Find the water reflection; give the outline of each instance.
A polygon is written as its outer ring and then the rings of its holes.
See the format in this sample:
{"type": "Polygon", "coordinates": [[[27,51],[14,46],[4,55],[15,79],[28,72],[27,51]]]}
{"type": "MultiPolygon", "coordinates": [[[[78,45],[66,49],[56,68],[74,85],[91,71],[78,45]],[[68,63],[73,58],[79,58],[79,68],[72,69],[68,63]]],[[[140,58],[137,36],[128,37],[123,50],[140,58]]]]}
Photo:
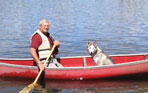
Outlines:
{"type": "MultiPolygon", "coordinates": [[[[50,92],[63,93],[70,93],[77,92],[75,93],[82,92],[80,93],[88,92],[86,93],[107,92],[116,92],[120,93],[127,92],[146,92],[148,88],[148,81],[147,79],[143,80],[144,79],[125,78],[123,80],[123,78],[121,79],[115,79],[97,80],[75,80],[77,81],[69,80],[46,80],[46,87],[44,88],[40,85],[35,87],[35,88],[30,91],[32,93],[46,93],[50,92]]],[[[31,80],[25,79],[12,79],[8,78],[2,79],[2,78],[0,79],[1,83],[0,84],[1,92],[5,93],[10,91],[12,92],[12,89],[16,88],[19,90],[14,90],[13,92],[17,92],[23,88],[28,84],[32,81],[31,80]],[[4,88],[7,87],[7,89],[4,88]]]]}

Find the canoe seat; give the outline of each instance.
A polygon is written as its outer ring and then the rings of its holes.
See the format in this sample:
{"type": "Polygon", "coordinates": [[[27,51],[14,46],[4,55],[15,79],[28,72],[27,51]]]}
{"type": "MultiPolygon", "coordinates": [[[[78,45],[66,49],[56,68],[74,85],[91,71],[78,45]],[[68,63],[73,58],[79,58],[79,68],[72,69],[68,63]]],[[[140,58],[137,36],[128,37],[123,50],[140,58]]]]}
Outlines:
{"type": "Polygon", "coordinates": [[[83,57],[83,66],[86,67],[87,66],[86,57],[83,57]]]}

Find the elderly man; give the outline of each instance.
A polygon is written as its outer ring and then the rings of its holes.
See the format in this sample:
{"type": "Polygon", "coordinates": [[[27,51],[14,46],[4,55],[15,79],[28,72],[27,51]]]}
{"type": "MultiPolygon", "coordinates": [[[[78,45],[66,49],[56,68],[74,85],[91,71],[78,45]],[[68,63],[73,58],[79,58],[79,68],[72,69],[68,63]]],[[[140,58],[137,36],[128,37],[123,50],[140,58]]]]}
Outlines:
{"type": "MultiPolygon", "coordinates": [[[[50,26],[50,22],[48,20],[44,19],[43,19],[40,21],[39,28],[32,36],[31,41],[31,45],[30,52],[35,62],[39,68],[40,70],[44,70],[45,66],[43,64],[49,54],[51,49],[52,49],[54,43],[56,46],[54,53],[53,52],[52,56],[54,59],[56,54],[57,54],[59,45],[60,45],[60,42],[58,40],[54,40],[50,34],[48,32],[50,26]]],[[[55,66],[60,66],[58,67],[63,66],[57,62],[55,66]]]]}

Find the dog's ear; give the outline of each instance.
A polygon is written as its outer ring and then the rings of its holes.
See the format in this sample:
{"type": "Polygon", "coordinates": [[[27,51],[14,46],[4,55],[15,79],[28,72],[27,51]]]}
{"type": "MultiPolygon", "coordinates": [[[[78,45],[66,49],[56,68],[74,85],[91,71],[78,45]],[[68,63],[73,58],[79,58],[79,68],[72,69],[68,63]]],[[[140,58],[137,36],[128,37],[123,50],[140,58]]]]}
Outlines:
{"type": "Polygon", "coordinates": [[[96,41],[93,43],[96,48],[98,44],[97,45],[97,41],[96,41]]]}
{"type": "Polygon", "coordinates": [[[87,45],[88,47],[91,43],[88,39],[88,41],[87,45]]]}

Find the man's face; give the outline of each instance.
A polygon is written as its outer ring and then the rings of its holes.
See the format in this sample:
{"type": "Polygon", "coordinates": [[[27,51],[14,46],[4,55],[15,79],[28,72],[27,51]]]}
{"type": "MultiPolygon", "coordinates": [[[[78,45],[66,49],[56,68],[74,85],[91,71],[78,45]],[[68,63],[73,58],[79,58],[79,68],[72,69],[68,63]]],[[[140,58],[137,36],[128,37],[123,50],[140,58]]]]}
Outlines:
{"type": "Polygon", "coordinates": [[[45,22],[41,24],[40,27],[40,31],[46,34],[46,32],[47,34],[50,26],[50,23],[49,22],[45,22]]]}

